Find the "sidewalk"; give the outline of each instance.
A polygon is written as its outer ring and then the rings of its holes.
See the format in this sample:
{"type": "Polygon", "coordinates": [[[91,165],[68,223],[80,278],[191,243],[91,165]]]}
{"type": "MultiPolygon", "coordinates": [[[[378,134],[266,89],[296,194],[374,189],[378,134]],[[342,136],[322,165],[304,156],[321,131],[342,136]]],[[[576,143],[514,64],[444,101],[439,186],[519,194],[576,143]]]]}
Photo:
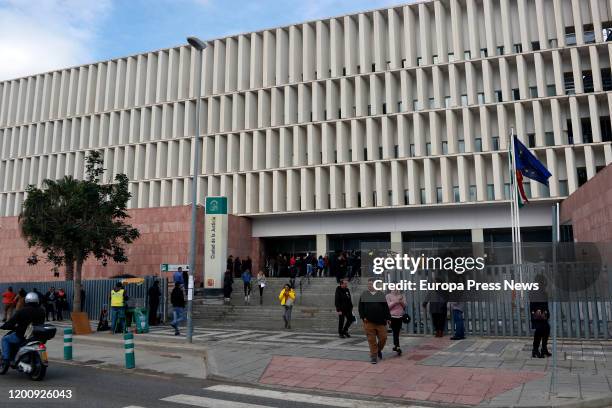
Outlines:
{"type": "MultiPolygon", "coordinates": [[[[154,327],[150,333],[135,335],[137,367],[155,371],[273,386],[288,387],[295,391],[339,392],[345,394],[454,406],[459,405],[490,407],[549,407],[553,406],[598,407],[612,406],[612,342],[563,341],[559,342],[558,385],[556,391],[552,386],[552,359],[531,359],[530,339],[502,338],[470,338],[459,342],[428,337],[402,337],[403,357],[396,357],[388,345],[382,364],[369,365],[366,338],[355,328],[351,339],[341,339],[332,334],[224,329],[195,329],[192,345],[185,344],[184,336],[174,337],[172,328],[154,327]]],[[[123,348],[120,336],[97,333],[90,336],[75,336],[75,360],[83,359],[109,361],[116,365],[123,365],[123,348]],[[110,353],[106,343],[113,343],[112,347],[120,347],[110,353]],[[87,346],[87,351],[78,349],[87,346]]]]}

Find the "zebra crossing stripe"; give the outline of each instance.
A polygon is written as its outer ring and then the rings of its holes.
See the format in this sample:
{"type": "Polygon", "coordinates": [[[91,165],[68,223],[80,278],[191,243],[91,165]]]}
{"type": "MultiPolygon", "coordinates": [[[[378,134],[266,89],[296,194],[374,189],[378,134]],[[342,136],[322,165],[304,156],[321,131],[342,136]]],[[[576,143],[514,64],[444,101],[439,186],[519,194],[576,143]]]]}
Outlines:
{"type": "MultiPolygon", "coordinates": [[[[338,398],[300,393],[276,391],[267,389],[246,387],[229,385],[217,385],[208,387],[204,390],[257,397],[301,403],[317,404],[325,406],[345,408],[399,408],[398,404],[370,401],[342,398],[338,398]]],[[[412,405],[404,407],[417,408],[426,408],[412,405]]]]}
{"type": "Polygon", "coordinates": [[[232,401],[223,400],[212,398],[198,396],[192,395],[179,394],[160,399],[162,401],[207,408],[272,408],[274,407],[261,405],[232,401]]]}

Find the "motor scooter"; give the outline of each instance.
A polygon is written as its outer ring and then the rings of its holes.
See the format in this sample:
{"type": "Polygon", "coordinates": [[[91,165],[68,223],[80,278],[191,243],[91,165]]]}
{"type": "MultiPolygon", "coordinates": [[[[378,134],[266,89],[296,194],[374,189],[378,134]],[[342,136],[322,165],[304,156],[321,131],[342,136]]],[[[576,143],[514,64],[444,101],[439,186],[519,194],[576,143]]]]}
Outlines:
{"type": "MultiPolygon", "coordinates": [[[[9,368],[12,368],[29,375],[30,379],[36,381],[40,381],[44,379],[48,365],[48,359],[46,346],[46,342],[55,336],[57,329],[51,325],[34,325],[30,336],[20,345],[18,351],[12,358],[9,365],[0,369],[0,374],[6,374],[9,368]]],[[[13,334],[13,330],[5,335],[13,334]]]]}

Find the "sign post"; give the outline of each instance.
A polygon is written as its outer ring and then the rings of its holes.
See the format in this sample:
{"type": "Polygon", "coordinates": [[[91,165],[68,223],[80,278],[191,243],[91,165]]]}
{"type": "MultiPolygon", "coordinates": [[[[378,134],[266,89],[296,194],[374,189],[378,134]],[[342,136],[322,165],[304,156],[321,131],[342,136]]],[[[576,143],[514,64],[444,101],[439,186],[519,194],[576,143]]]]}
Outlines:
{"type": "Polygon", "coordinates": [[[215,197],[206,197],[205,234],[204,284],[204,288],[205,296],[218,296],[222,293],[223,283],[223,276],[226,268],[227,252],[228,228],[227,201],[227,197],[213,196],[215,197]]]}

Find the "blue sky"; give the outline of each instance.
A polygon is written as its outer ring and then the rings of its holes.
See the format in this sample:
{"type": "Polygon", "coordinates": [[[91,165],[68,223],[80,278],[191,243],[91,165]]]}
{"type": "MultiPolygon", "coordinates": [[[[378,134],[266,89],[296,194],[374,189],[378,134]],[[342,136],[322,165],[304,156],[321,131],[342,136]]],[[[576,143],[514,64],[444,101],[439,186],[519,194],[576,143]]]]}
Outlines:
{"type": "Polygon", "coordinates": [[[177,45],[185,42],[185,36],[196,35],[203,39],[212,39],[238,33],[251,31],[364,10],[411,2],[411,0],[239,0],[0,0],[0,81],[74,65],[78,65],[177,45]]]}

